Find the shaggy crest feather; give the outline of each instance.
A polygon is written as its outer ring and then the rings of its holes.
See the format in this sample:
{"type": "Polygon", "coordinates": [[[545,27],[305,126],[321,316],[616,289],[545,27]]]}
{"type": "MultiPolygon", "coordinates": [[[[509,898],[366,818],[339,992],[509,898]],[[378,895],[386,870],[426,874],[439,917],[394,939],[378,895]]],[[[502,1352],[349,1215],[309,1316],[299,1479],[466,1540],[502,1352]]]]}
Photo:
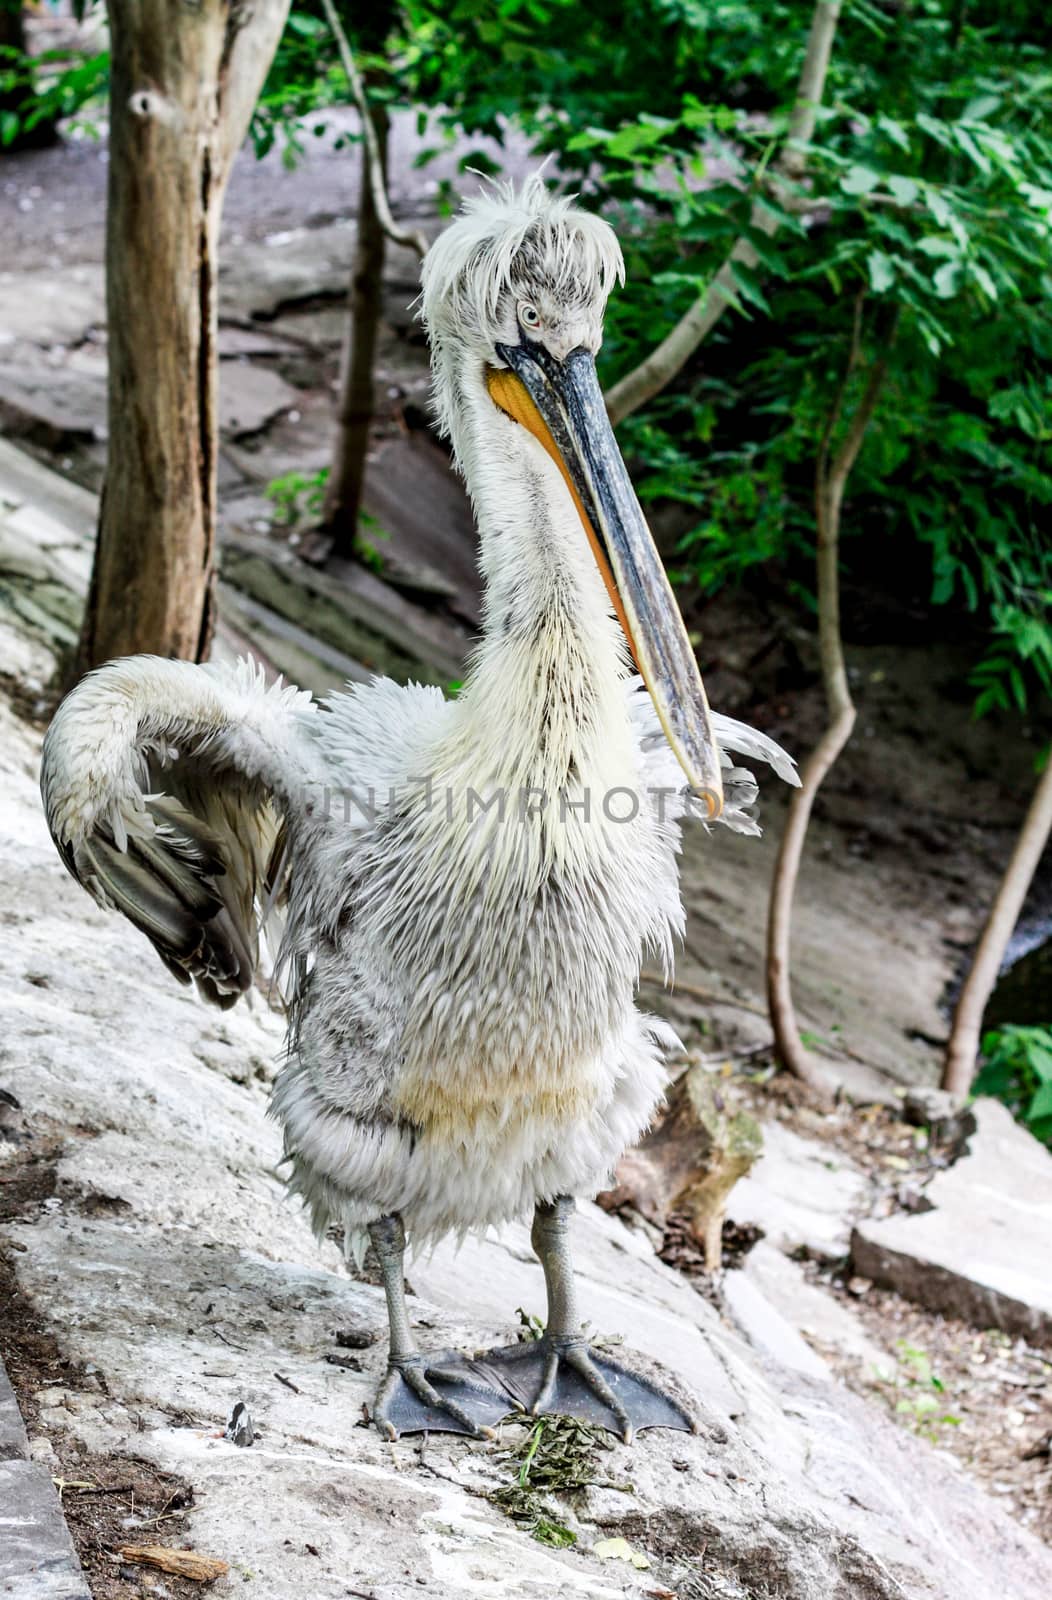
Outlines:
{"type": "Polygon", "coordinates": [[[455,336],[495,322],[503,297],[540,276],[554,294],[572,302],[605,301],[616,284],[624,283],[624,262],[615,233],[606,221],[575,206],[575,196],[556,196],[547,189],[541,172],[535,172],[518,189],[512,181],[494,182],[482,193],[465,201],[458,216],[429,250],[422,267],[422,317],[429,332],[455,336]]]}

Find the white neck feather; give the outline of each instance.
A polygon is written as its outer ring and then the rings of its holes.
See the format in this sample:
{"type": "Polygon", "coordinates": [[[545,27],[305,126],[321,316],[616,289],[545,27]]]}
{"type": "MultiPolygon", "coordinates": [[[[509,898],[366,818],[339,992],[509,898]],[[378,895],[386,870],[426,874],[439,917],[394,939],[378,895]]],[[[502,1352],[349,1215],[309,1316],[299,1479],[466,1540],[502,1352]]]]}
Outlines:
{"type": "Polygon", "coordinates": [[[627,671],[627,649],[573,501],[558,468],[531,433],[496,408],[480,374],[460,374],[453,439],[475,510],[481,541],[480,563],[486,586],[484,632],[459,702],[458,732],[471,741],[479,764],[494,780],[535,786],[552,795],[579,782],[595,785],[624,783],[634,766],[623,680],[627,671]]]}

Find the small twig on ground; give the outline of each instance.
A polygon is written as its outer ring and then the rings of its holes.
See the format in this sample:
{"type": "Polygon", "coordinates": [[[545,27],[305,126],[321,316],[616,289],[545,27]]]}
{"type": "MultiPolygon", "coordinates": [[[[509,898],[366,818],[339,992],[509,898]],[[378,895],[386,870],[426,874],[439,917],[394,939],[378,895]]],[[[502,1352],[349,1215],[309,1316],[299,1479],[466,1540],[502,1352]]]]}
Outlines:
{"type": "Polygon", "coordinates": [[[302,1391],[290,1380],[278,1372],[274,1372],[274,1376],[279,1382],[296,1395],[300,1395],[302,1391]]]}

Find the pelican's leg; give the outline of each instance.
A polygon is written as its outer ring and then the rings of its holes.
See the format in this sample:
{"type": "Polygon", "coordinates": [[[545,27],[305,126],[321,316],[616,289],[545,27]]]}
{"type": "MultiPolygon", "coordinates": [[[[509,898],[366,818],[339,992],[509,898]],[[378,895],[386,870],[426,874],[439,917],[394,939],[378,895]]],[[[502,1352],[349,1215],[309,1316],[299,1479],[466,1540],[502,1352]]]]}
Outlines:
{"type": "Polygon", "coordinates": [[[380,1430],[393,1440],[402,1433],[441,1431],[464,1433],[478,1437],[496,1437],[492,1426],[512,1409],[507,1395],[489,1386],[472,1372],[463,1358],[453,1352],[419,1353],[410,1329],[404,1282],[405,1231],[399,1215],[384,1216],[369,1226],[368,1232],[379,1262],[387,1303],[390,1337],[388,1367],[373,1406],[373,1419],[380,1430]]]}
{"type": "Polygon", "coordinates": [[[474,1364],[488,1376],[492,1375],[535,1414],[554,1413],[574,1416],[617,1431],[627,1444],[639,1428],[660,1426],[692,1431],[696,1425],[681,1405],[651,1382],[606,1357],[593,1352],[582,1334],[569,1242],[570,1220],[574,1210],[574,1199],[566,1196],[536,1206],[531,1241],[545,1273],[548,1308],[546,1329],[541,1339],[489,1353],[474,1364]]]}

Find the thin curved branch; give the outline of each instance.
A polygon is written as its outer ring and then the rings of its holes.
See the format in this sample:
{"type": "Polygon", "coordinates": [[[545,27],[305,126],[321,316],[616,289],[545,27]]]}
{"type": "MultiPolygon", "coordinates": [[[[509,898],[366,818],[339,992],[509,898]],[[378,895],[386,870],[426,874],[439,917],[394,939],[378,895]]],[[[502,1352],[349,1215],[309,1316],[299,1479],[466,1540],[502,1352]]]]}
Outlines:
{"type": "Polygon", "coordinates": [[[794,790],[774,869],[767,930],[767,993],[777,1052],[784,1065],[826,1099],[830,1089],[823,1073],[801,1041],[791,990],[791,937],[792,905],[811,813],[819,788],[851,737],[857,714],[850,691],[840,627],[839,582],[839,530],[844,491],[878,401],[885,376],[898,313],[893,313],[885,327],[881,351],[870,367],[865,389],[836,453],[830,462],[830,440],[840,418],[847,384],[858,365],[861,339],[861,295],[856,303],[849,359],[832,403],[816,461],[815,486],[818,623],[822,674],[829,715],[828,725],[802,772],[801,788],[794,790]]]}
{"type": "Polygon", "coordinates": [[[422,259],[430,246],[422,231],[402,227],[394,220],[384,180],[384,167],[380,143],[372,117],[362,77],[357,65],[348,37],[336,11],[333,0],[322,0],[322,6],[336,42],[341,60],[362,124],[362,134],[366,148],[369,179],[376,214],[384,233],[393,243],[411,249],[422,259]]]}
{"type": "MultiPolygon", "coordinates": [[[[735,299],[734,266],[740,264],[752,269],[760,259],[751,241],[743,236],[736,241],[729,255],[703,293],[656,348],[637,367],[612,386],[606,397],[608,414],[615,425],[662,390],[675,377],[735,299]]],[[[775,164],[774,172],[795,183],[802,177],[805,165],[804,149],[813,137],[818,108],[822,100],[842,0],[817,0],[785,143],[775,164]]],[[[775,214],[756,203],[751,208],[750,229],[772,236],[780,225],[775,214]]]]}
{"type": "Polygon", "coordinates": [[[941,1087],[956,1094],[966,1095],[971,1088],[979,1047],[983,1014],[1038,863],[1052,833],[1052,755],[1038,785],[996,895],[974,957],[973,964],[957,1001],[944,1067],[941,1087]]]}

